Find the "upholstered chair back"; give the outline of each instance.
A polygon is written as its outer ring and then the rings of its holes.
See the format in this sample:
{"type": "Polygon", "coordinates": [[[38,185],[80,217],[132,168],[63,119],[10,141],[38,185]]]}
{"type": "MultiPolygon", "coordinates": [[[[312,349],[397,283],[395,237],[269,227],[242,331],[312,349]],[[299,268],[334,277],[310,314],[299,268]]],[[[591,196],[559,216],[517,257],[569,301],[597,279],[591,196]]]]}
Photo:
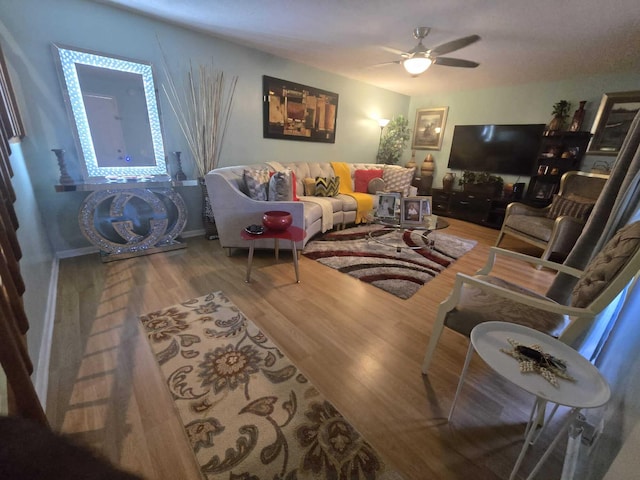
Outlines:
{"type": "Polygon", "coordinates": [[[559,195],[566,196],[573,196],[577,199],[590,200],[595,203],[603,188],[608,178],[603,176],[589,176],[578,174],[578,172],[570,172],[564,175],[561,181],[559,195]]]}

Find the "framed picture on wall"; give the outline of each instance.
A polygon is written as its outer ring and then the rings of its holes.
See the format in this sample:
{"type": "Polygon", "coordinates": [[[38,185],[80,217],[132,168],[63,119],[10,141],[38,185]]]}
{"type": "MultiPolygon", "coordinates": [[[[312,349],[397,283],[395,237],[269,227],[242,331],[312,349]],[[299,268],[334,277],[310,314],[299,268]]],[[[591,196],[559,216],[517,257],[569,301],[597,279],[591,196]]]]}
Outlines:
{"type": "Polygon", "coordinates": [[[338,98],[338,94],[313,87],[263,75],[263,137],[268,138],[331,143],[335,143],[338,98]]]}
{"type": "Polygon", "coordinates": [[[604,94],[597,114],[593,125],[592,132],[593,136],[588,148],[587,153],[593,155],[604,155],[617,156],[634,118],[640,109],[640,91],[630,91],[628,92],[617,92],[604,94]]]}
{"type": "Polygon", "coordinates": [[[416,117],[414,127],[414,133],[412,147],[414,149],[423,149],[440,150],[447,118],[448,107],[436,107],[438,108],[420,109],[416,110],[416,117]]]}

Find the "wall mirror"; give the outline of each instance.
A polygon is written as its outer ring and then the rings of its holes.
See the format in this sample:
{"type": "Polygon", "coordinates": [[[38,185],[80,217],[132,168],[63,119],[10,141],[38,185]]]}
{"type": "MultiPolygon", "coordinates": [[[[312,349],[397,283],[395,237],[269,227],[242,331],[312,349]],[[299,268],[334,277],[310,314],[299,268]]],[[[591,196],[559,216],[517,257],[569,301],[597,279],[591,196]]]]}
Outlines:
{"type": "Polygon", "coordinates": [[[151,64],[62,46],[53,44],[54,56],[58,65],[65,102],[75,128],[75,136],[86,182],[98,181],[113,177],[133,177],[166,176],[167,172],[157,100],[151,64]]]}

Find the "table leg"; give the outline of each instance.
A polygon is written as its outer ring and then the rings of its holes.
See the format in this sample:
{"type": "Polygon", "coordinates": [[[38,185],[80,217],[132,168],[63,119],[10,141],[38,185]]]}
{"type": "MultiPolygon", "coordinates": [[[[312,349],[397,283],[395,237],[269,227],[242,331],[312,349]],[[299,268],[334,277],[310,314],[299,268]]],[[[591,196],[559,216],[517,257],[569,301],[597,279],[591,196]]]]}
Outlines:
{"type": "Polygon", "coordinates": [[[253,256],[254,252],[254,245],[255,241],[251,239],[248,256],[247,269],[245,281],[246,283],[250,283],[250,277],[252,265],[253,256]]]}
{"type": "Polygon", "coordinates": [[[459,380],[456,392],[450,410],[448,417],[448,421],[450,422],[452,418],[457,401],[462,388],[471,359],[473,355],[474,349],[473,344],[469,341],[469,346],[465,361],[459,380]]]}
{"type": "Polygon", "coordinates": [[[567,431],[569,427],[574,421],[580,413],[580,408],[574,407],[571,411],[567,418],[566,418],[556,436],[551,443],[531,472],[527,478],[527,480],[532,480],[541,467],[553,450],[565,431],[567,431]]]}
{"type": "Polygon", "coordinates": [[[292,246],[292,250],[294,267],[295,271],[296,281],[298,283],[300,283],[299,276],[299,272],[298,259],[296,246],[295,241],[291,240],[292,246]]]}
{"type": "MultiPolygon", "coordinates": [[[[531,427],[528,430],[523,446],[517,459],[509,478],[509,480],[514,480],[523,460],[527,450],[535,434],[536,430],[535,428],[531,427]]],[[[530,418],[530,422],[533,424],[536,417],[541,408],[545,408],[547,402],[536,397],[536,401],[530,418]]]]}
{"type": "Polygon", "coordinates": [[[279,239],[275,237],[274,242],[275,257],[276,263],[279,259],[279,239]]]}

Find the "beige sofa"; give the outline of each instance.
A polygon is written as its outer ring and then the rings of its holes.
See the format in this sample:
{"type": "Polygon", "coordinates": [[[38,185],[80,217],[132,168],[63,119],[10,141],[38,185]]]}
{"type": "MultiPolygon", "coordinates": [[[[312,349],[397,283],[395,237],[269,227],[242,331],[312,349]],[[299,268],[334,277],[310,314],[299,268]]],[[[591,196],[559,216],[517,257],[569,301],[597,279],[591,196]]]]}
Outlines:
{"type": "MultiPolygon", "coordinates": [[[[233,248],[248,248],[247,242],[240,237],[240,231],[247,226],[253,224],[261,224],[262,214],[269,210],[280,210],[290,212],[293,218],[293,225],[303,228],[306,233],[304,240],[296,244],[296,248],[301,249],[316,235],[321,233],[329,223],[334,230],[355,222],[357,206],[356,200],[352,196],[340,194],[335,197],[327,197],[324,208],[312,198],[304,196],[304,178],[336,177],[330,162],[303,162],[281,163],[277,165],[293,170],[296,180],[296,192],[301,201],[262,201],[254,200],[245,193],[243,174],[245,169],[262,169],[267,168],[272,171],[277,171],[272,162],[266,163],[216,168],[205,175],[205,182],[210,199],[221,245],[230,255],[233,248]],[[330,214],[332,218],[325,218],[323,229],[323,214],[330,214]]],[[[380,169],[389,168],[406,170],[404,167],[364,163],[349,164],[353,189],[354,171],[361,169],[380,169]]],[[[274,249],[274,242],[270,239],[255,241],[255,248],[274,249]]],[[[289,249],[288,242],[281,242],[280,248],[289,249]]],[[[415,188],[411,186],[410,195],[415,195],[415,188]]]]}

